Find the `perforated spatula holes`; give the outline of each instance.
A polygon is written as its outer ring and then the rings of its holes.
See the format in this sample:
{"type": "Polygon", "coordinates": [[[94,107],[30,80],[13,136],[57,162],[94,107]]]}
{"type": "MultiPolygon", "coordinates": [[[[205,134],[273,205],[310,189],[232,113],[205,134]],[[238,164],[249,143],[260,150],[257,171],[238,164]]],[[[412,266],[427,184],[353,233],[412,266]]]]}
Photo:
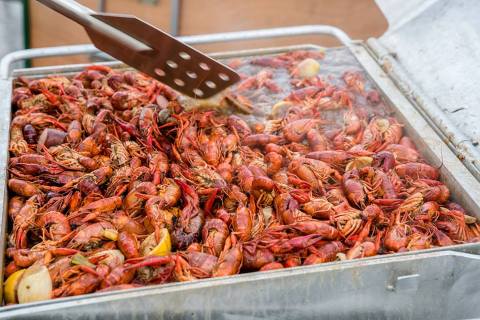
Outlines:
{"type": "Polygon", "coordinates": [[[159,77],[164,77],[166,75],[165,71],[159,68],[155,68],[154,71],[159,77]]]}
{"type": "Polygon", "coordinates": [[[185,83],[183,80],[177,78],[175,79],[174,80],[175,84],[182,87],[186,84],[185,83]]]}
{"type": "Polygon", "coordinates": [[[186,60],[190,60],[191,58],[191,57],[188,53],[184,52],[180,52],[179,55],[182,59],[186,60]]]}
{"type": "Polygon", "coordinates": [[[178,64],[175,62],[171,60],[167,60],[167,64],[170,68],[174,69],[178,68],[178,64]]]}
{"type": "Polygon", "coordinates": [[[216,88],[216,84],[213,82],[209,80],[205,82],[206,86],[208,86],[208,87],[213,89],[216,88]]]}
{"type": "Polygon", "coordinates": [[[186,75],[190,78],[192,79],[196,79],[197,78],[197,74],[194,72],[190,71],[186,71],[186,75]]]}
{"type": "Polygon", "coordinates": [[[204,94],[203,91],[197,88],[198,89],[194,89],[193,92],[193,93],[195,97],[199,97],[199,98],[203,97],[204,94]]]}
{"type": "Polygon", "coordinates": [[[223,73],[219,73],[218,75],[220,79],[224,81],[228,81],[230,80],[229,76],[223,73]]]}
{"type": "Polygon", "coordinates": [[[205,64],[207,63],[201,62],[199,64],[200,68],[206,71],[209,71],[210,69],[209,65],[205,64]]]}

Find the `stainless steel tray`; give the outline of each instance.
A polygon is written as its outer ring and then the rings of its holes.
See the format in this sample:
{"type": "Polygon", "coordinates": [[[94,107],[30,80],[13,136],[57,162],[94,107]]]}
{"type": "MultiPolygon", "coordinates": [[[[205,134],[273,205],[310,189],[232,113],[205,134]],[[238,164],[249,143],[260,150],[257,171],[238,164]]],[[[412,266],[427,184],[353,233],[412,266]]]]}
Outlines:
{"type": "Polygon", "coordinates": [[[400,256],[336,264],[328,263],[321,267],[312,266],[299,268],[279,270],[267,273],[244,274],[233,277],[198,281],[184,285],[169,284],[161,286],[143,288],[132,291],[119,291],[108,294],[96,294],[86,299],[78,299],[56,303],[52,301],[14,310],[3,311],[2,318],[17,319],[172,319],[364,319],[460,319],[473,318],[480,313],[480,293],[477,283],[480,260],[478,255],[452,251],[444,251],[406,256],[400,256]]]}
{"type": "MultiPolygon", "coordinates": [[[[462,304],[453,306],[438,303],[442,297],[450,297],[457,302],[469,293],[468,299],[473,299],[478,292],[471,285],[475,276],[480,275],[478,258],[472,254],[480,254],[480,244],[464,244],[455,246],[341,262],[289,269],[274,272],[242,274],[237,276],[184,283],[175,283],[116,292],[100,293],[0,308],[0,318],[130,318],[165,317],[174,318],[221,317],[237,319],[254,317],[297,318],[324,316],[351,318],[355,316],[409,318],[433,314],[438,318],[456,316],[457,310],[463,316],[480,312],[480,306],[462,304]],[[464,269],[469,271],[467,275],[461,273],[464,269]]],[[[413,138],[422,154],[430,163],[439,167],[443,180],[450,188],[454,201],[462,204],[469,213],[480,218],[480,184],[456,156],[458,150],[450,149],[430,124],[430,118],[424,118],[421,107],[408,100],[392,80],[381,68],[365,43],[352,41],[340,30],[327,26],[303,26],[297,27],[186,37],[182,39],[192,44],[311,34],[328,34],[337,37],[380,91],[395,111],[395,116],[405,124],[406,133],[413,138]]],[[[81,70],[84,65],[76,65],[22,69],[10,72],[10,65],[17,60],[46,56],[91,53],[97,50],[88,45],[27,50],[9,55],[0,62],[0,104],[5,112],[0,119],[0,145],[4,151],[0,153],[1,179],[6,180],[8,151],[12,79],[21,75],[33,77],[62,73],[67,74],[81,70]]],[[[299,49],[320,48],[312,45],[252,50],[213,54],[216,58],[226,58],[270,54],[299,49]]],[[[1,276],[3,271],[7,216],[7,186],[3,181],[0,185],[1,201],[0,230],[3,242],[0,251],[1,276]]],[[[118,62],[109,62],[112,67],[123,66],[118,62]]]]}

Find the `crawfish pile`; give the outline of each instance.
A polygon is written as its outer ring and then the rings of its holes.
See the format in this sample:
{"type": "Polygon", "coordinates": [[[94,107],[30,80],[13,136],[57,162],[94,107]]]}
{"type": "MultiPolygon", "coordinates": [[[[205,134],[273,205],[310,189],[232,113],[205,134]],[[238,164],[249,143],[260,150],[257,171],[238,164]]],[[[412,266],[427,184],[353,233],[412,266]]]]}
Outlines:
{"type": "Polygon", "coordinates": [[[12,103],[15,111],[11,126],[9,174],[9,216],[11,221],[7,253],[6,276],[33,265],[46,265],[52,282],[51,298],[175,281],[182,281],[291,267],[476,241],[480,235],[476,219],[466,214],[461,206],[449,201],[450,191],[439,179],[439,170],[425,162],[410,139],[402,134],[402,125],[389,115],[377,91],[368,88],[360,72],[347,72],[337,79],[318,75],[322,53],[299,51],[277,56],[230,62],[232,67],[253,66],[262,68],[222,97],[219,109],[185,111],[181,97],[167,87],[138,73],[93,66],[71,78],[55,77],[33,80],[17,79],[12,103]],[[238,108],[251,114],[240,116],[227,113],[227,105],[238,108]],[[288,74],[287,89],[274,80],[279,73],[288,74]],[[150,250],[161,241],[165,245],[161,251],[150,250]],[[256,107],[261,104],[268,105],[267,111],[256,107]],[[277,101],[265,100],[268,95],[276,97],[277,101]]]}

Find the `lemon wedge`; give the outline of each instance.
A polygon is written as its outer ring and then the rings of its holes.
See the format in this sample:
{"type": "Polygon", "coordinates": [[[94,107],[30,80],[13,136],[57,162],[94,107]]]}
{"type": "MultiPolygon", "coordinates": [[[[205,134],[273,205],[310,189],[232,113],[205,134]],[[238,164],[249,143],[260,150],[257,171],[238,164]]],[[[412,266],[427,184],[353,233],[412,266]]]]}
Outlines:
{"type": "Polygon", "coordinates": [[[7,304],[17,303],[16,294],[17,288],[20,281],[25,271],[25,269],[20,269],[22,270],[18,270],[12,274],[8,277],[4,284],[4,297],[7,304]]]}
{"type": "Polygon", "coordinates": [[[102,236],[108,239],[113,241],[117,241],[118,237],[118,231],[114,229],[104,229],[102,233],[102,236]]]}
{"type": "Polygon", "coordinates": [[[368,166],[371,166],[373,159],[372,157],[365,156],[361,156],[359,157],[358,157],[348,163],[345,170],[348,171],[352,170],[353,169],[361,169],[368,166]]]}
{"type": "Polygon", "coordinates": [[[162,256],[168,255],[171,251],[171,240],[169,232],[165,227],[160,230],[160,239],[158,242],[156,241],[155,232],[149,235],[142,243],[140,249],[143,256],[149,255],[162,256]]]}

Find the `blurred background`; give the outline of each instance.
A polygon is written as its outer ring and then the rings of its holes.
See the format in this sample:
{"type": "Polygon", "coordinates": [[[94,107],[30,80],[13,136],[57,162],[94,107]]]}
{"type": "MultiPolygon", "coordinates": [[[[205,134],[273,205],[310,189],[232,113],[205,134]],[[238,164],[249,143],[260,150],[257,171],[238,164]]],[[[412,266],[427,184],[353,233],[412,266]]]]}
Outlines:
{"type": "MultiPolygon", "coordinates": [[[[132,14],[174,35],[189,35],[308,24],[327,24],[339,27],[354,39],[366,39],[370,37],[377,37],[384,33],[387,28],[387,22],[374,0],[201,0],[80,0],[79,2],[97,11],[132,14]]],[[[89,39],[81,26],[63,17],[34,0],[0,0],[0,39],[3,43],[0,47],[0,57],[9,52],[25,48],[30,48],[89,43],[89,39]]],[[[331,39],[313,36],[311,37],[299,37],[294,40],[280,38],[267,40],[204,46],[199,48],[208,52],[275,46],[299,43],[314,43],[332,47],[338,43],[331,39]]],[[[73,56],[69,57],[37,59],[28,63],[34,66],[88,62],[96,59],[97,57],[73,56]]]]}

